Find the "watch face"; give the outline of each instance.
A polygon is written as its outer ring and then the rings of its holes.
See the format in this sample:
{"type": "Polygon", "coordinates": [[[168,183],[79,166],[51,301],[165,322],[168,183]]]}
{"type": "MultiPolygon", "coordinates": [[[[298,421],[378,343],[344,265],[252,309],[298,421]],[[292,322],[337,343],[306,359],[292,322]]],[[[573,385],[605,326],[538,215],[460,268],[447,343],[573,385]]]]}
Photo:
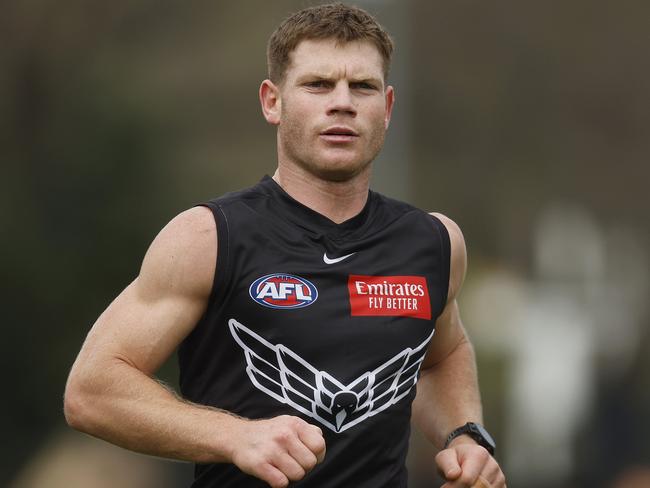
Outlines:
{"type": "Polygon", "coordinates": [[[465,434],[469,435],[472,438],[480,445],[488,450],[491,455],[494,456],[496,448],[496,444],[492,437],[482,425],[473,422],[469,422],[464,425],[451,432],[444,445],[444,448],[447,448],[451,441],[460,435],[465,434]]]}
{"type": "Polygon", "coordinates": [[[484,438],[487,443],[494,447],[496,446],[495,442],[491,436],[484,427],[479,424],[474,424],[475,427],[478,433],[484,438]]]}

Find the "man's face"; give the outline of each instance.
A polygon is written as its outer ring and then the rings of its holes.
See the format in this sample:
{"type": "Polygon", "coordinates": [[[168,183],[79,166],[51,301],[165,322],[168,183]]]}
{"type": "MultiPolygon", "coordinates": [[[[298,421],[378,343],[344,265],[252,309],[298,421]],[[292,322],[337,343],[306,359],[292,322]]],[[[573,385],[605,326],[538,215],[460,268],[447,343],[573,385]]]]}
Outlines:
{"type": "Polygon", "coordinates": [[[279,161],[297,165],[312,174],[329,181],[345,181],[359,174],[375,158],[382,146],[390,117],[393,101],[393,89],[384,85],[382,57],[376,47],[368,41],[337,44],[335,40],[304,40],[292,51],[291,60],[283,81],[278,88],[277,119],[270,122],[278,124],[279,161]]]}

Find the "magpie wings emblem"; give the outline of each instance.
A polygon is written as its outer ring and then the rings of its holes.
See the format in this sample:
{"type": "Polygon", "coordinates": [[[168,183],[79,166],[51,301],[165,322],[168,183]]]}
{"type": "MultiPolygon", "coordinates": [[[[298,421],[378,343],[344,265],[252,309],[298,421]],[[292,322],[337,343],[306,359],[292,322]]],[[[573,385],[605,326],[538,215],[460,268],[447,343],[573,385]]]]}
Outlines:
{"type": "Polygon", "coordinates": [[[417,381],[419,370],[426,352],[426,347],[434,333],[433,331],[417,348],[406,348],[373,370],[364,373],[348,384],[344,384],[328,373],[317,369],[290,349],[281,344],[274,345],[236,320],[231,318],[228,322],[233,339],[243,348],[247,364],[246,371],[254,386],[281,403],[288,404],[300,412],[317,420],[334,432],[342,432],[398,402],[408,394],[417,381]]]}

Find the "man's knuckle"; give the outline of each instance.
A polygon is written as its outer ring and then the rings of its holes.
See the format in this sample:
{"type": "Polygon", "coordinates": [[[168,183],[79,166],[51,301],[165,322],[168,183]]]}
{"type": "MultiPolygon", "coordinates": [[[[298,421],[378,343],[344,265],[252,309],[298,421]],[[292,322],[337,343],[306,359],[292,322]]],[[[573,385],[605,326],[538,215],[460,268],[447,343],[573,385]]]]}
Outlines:
{"type": "Polygon", "coordinates": [[[325,438],[319,437],[315,440],[314,444],[315,452],[320,453],[324,451],[326,447],[326,444],[324,439],[325,438]]]}
{"type": "Polygon", "coordinates": [[[290,425],[294,422],[296,417],[291,415],[285,415],[287,414],[283,415],[282,415],[279,417],[278,418],[282,420],[283,423],[290,425]]]}
{"type": "Polygon", "coordinates": [[[277,471],[269,464],[264,464],[260,470],[260,477],[269,484],[272,488],[284,488],[288,485],[288,481],[285,476],[281,473],[277,471]]]}
{"type": "Polygon", "coordinates": [[[286,488],[289,484],[289,479],[285,476],[278,476],[275,482],[275,486],[278,488],[286,488]]]}
{"type": "Polygon", "coordinates": [[[303,468],[297,467],[293,468],[290,473],[285,473],[291,481],[297,481],[301,479],[305,476],[306,472],[303,468]]]}
{"type": "Polygon", "coordinates": [[[316,465],[318,461],[317,457],[313,454],[312,455],[308,457],[305,461],[305,469],[308,471],[312,470],[316,465]]]}
{"type": "Polygon", "coordinates": [[[462,484],[469,486],[475,482],[475,480],[469,473],[463,472],[458,479],[458,481],[462,484]]]}
{"type": "Polygon", "coordinates": [[[284,446],[291,440],[292,436],[292,432],[286,429],[281,429],[276,432],[274,436],[274,440],[279,444],[283,446],[284,446]]]}
{"type": "Polygon", "coordinates": [[[290,425],[295,429],[299,431],[305,430],[308,426],[309,424],[302,419],[298,417],[293,417],[292,416],[290,425]]]}
{"type": "Polygon", "coordinates": [[[478,445],[477,444],[474,448],[475,455],[476,455],[482,459],[480,460],[486,461],[491,457],[489,453],[485,447],[478,445]]]}
{"type": "Polygon", "coordinates": [[[279,438],[283,440],[284,441],[288,441],[292,439],[293,435],[293,431],[289,429],[284,429],[279,432],[279,438]]]}

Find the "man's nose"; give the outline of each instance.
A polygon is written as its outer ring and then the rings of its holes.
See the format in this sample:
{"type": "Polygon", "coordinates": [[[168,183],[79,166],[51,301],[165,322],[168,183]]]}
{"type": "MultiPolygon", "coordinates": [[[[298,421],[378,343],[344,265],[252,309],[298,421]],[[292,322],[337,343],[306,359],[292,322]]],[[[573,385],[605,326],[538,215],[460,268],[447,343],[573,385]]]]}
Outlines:
{"type": "Polygon", "coordinates": [[[357,111],[353,96],[349,86],[347,83],[339,82],[331,92],[328,109],[327,111],[328,115],[344,114],[353,116],[356,116],[357,111]]]}

